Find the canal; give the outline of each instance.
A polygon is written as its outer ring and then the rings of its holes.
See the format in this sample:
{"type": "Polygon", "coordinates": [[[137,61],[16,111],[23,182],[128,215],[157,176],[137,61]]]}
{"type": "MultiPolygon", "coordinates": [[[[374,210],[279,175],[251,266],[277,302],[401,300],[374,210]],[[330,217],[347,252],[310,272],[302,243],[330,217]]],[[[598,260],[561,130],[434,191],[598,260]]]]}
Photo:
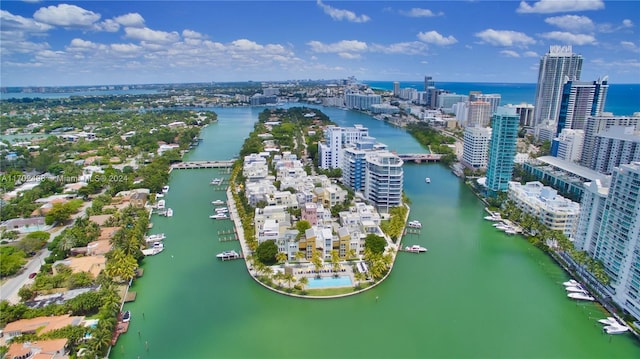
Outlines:
{"type": "MultiPolygon", "coordinates": [[[[170,190],[164,199],[175,212],[171,218],[153,216],[153,233],[166,233],[165,252],[144,260],[145,274],[130,289],[137,292],[137,300],[124,306],[133,313],[129,332],[121,337],[111,353],[111,358],[538,358],[640,358],[640,344],[629,335],[606,336],[596,320],[607,316],[597,304],[569,301],[561,283],[569,278],[547,257],[518,236],[507,236],[483,220],[483,205],[464,184],[445,167],[435,164],[406,164],[405,169],[405,191],[412,201],[411,219],[421,220],[423,226],[420,234],[406,235],[405,245],[418,244],[430,250],[425,254],[399,253],[393,272],[387,280],[375,289],[356,296],[333,300],[309,300],[285,297],[274,293],[253,282],[241,261],[219,262],[214,254],[229,249],[239,250],[238,242],[220,242],[217,234],[231,228],[231,222],[209,220],[212,209],[211,201],[224,198],[224,192],[215,190],[209,183],[212,177],[226,176],[222,170],[176,170],[170,176],[170,190]]],[[[222,160],[236,156],[244,139],[251,131],[261,109],[251,108],[217,109],[219,121],[203,129],[201,145],[187,155],[186,160],[222,160]]],[[[321,109],[342,127],[360,123],[370,129],[370,134],[399,153],[424,152],[408,133],[362,114],[331,108],[321,109]]]]}

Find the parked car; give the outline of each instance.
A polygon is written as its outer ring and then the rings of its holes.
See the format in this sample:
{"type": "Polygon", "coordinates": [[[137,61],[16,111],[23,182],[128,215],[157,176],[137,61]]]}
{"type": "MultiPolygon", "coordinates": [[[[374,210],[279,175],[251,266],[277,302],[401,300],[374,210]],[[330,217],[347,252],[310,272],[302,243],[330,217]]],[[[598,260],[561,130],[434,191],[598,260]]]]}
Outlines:
{"type": "Polygon", "coordinates": [[[36,272],[32,272],[34,273],[30,273],[28,277],[29,279],[33,279],[37,274],[36,272]]]}

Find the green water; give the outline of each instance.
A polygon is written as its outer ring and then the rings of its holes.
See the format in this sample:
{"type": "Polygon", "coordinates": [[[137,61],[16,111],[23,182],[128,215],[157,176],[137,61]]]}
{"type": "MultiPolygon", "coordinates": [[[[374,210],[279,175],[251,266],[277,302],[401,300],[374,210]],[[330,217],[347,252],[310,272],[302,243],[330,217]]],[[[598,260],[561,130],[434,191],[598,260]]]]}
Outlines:
{"type": "MultiPolygon", "coordinates": [[[[138,295],[136,301],[124,306],[133,312],[129,332],[121,337],[111,353],[112,358],[494,358],[640,358],[640,345],[630,335],[606,336],[596,320],[606,316],[594,303],[580,303],[567,299],[561,282],[569,279],[549,258],[518,237],[506,236],[481,218],[485,215],[481,202],[447,169],[438,165],[406,165],[405,170],[405,190],[412,200],[411,219],[419,219],[423,225],[422,234],[405,236],[404,244],[419,244],[430,249],[426,254],[399,253],[393,272],[385,282],[371,291],[352,297],[334,300],[308,300],[285,297],[269,291],[252,281],[241,261],[218,262],[214,254],[227,249],[240,249],[237,242],[219,242],[217,232],[231,228],[231,222],[210,220],[211,201],[224,198],[224,192],[214,192],[208,181],[223,174],[217,170],[181,170],[172,172],[166,204],[175,210],[173,218],[153,217],[153,233],[166,232],[165,252],[145,260],[145,275],[131,287],[138,295]],[[423,182],[428,175],[432,184],[423,182]]],[[[250,131],[259,111],[245,109],[216,109],[220,121],[203,130],[203,143],[187,157],[192,160],[230,158],[236,155],[241,144],[250,131]]],[[[361,115],[327,108],[329,116],[341,117],[340,125],[359,123],[375,129],[377,138],[400,152],[419,151],[419,146],[407,133],[361,115]]]]}

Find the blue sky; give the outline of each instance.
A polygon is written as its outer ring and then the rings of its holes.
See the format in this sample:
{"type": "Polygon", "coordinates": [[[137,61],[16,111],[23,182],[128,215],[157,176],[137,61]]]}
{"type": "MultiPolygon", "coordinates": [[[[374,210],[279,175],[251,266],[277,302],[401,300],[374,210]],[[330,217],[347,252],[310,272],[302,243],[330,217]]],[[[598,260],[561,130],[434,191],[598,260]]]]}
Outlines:
{"type": "Polygon", "coordinates": [[[1,0],[0,5],[0,86],[39,86],[234,81],[265,81],[307,79],[334,79],[354,76],[360,80],[419,81],[429,74],[438,82],[536,82],[539,60],[551,45],[572,45],[575,52],[584,56],[582,80],[591,81],[608,74],[610,83],[640,83],[640,1],[565,0],[493,1],[237,1],[13,1],[1,0]]]}

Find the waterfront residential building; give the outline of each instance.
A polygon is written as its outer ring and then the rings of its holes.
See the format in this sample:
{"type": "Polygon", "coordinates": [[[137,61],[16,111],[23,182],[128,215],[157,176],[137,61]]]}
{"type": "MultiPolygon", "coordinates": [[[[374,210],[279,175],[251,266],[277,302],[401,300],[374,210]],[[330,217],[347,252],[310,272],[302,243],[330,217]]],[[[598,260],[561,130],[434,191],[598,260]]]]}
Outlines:
{"type": "Polygon", "coordinates": [[[514,159],[516,152],[516,144],[518,136],[519,116],[514,108],[502,106],[498,108],[492,118],[492,125],[491,142],[489,148],[489,158],[487,168],[487,176],[486,185],[488,190],[492,192],[507,191],[509,181],[511,181],[514,165],[514,159]]]}
{"type": "Polygon", "coordinates": [[[528,182],[524,185],[518,182],[509,182],[508,198],[513,201],[518,208],[538,219],[541,223],[551,230],[556,230],[560,231],[568,238],[572,238],[575,232],[578,219],[580,212],[580,205],[557,194],[557,191],[537,181],[533,182],[528,182]]]}
{"type": "Polygon", "coordinates": [[[615,167],[619,167],[622,164],[626,164],[640,161],[640,132],[636,132],[633,127],[614,126],[596,135],[594,139],[594,158],[590,161],[593,165],[593,169],[601,173],[607,174],[611,174],[615,167]]]}
{"type": "Polygon", "coordinates": [[[595,136],[600,133],[614,126],[634,127],[635,131],[640,130],[640,113],[636,113],[632,116],[615,116],[609,113],[605,113],[600,116],[591,116],[587,118],[586,122],[583,149],[583,153],[581,157],[581,165],[591,168],[595,168],[595,161],[598,157],[598,153],[595,149],[595,136]]]}
{"type": "Polygon", "coordinates": [[[586,118],[590,116],[599,116],[604,110],[608,88],[607,77],[590,82],[577,81],[568,79],[563,86],[559,115],[557,121],[557,125],[556,136],[564,129],[576,129],[583,130],[585,127],[586,118]]]}
{"type": "Polygon", "coordinates": [[[340,168],[340,160],[342,148],[347,145],[358,141],[362,138],[368,136],[368,129],[357,123],[354,127],[346,127],[328,126],[324,131],[324,142],[319,144],[318,153],[320,160],[319,167],[326,169],[340,168]]]}
{"type": "Polygon", "coordinates": [[[608,181],[608,176],[605,175],[570,161],[551,156],[543,156],[530,160],[523,164],[523,169],[537,180],[546,183],[564,196],[573,199],[577,201],[582,197],[584,184],[588,182],[599,181],[603,183],[608,181]]]}
{"type": "Polygon", "coordinates": [[[635,162],[631,164],[624,164],[614,169],[611,179],[611,184],[607,192],[599,183],[586,186],[587,191],[584,198],[583,209],[579,222],[578,237],[575,242],[579,250],[584,250],[595,259],[602,262],[605,270],[610,279],[610,283],[606,288],[614,301],[622,308],[640,321],[640,318],[640,257],[640,162],[635,162]],[[605,204],[601,203],[606,195],[605,204]]]}
{"type": "Polygon", "coordinates": [[[402,205],[403,177],[403,161],[395,154],[384,150],[382,151],[375,151],[366,155],[366,162],[364,196],[369,201],[381,212],[388,212],[390,208],[402,205]]]}
{"type": "Polygon", "coordinates": [[[562,95],[562,91],[566,78],[573,80],[580,80],[581,71],[583,62],[583,56],[573,53],[572,46],[561,46],[555,45],[550,47],[549,52],[540,59],[539,70],[535,100],[535,110],[534,117],[536,126],[546,120],[556,122],[558,119],[562,95]]]}
{"type": "Polygon", "coordinates": [[[507,105],[512,106],[516,108],[516,112],[520,115],[520,127],[526,127],[530,128],[534,127],[534,106],[531,104],[522,103],[517,105],[507,105]]]}
{"type": "Polygon", "coordinates": [[[490,125],[491,117],[493,113],[492,106],[490,102],[477,100],[479,101],[472,101],[468,102],[468,113],[466,117],[465,127],[486,127],[490,125]]]}
{"type": "Polygon", "coordinates": [[[347,92],[345,95],[345,105],[347,108],[361,110],[370,110],[371,105],[381,103],[381,96],[372,93],[368,93],[347,92]]]}
{"type": "Polygon", "coordinates": [[[492,129],[488,127],[466,127],[464,131],[464,138],[463,153],[461,163],[467,167],[475,170],[480,169],[485,169],[487,166],[492,129]]]}
{"type": "Polygon", "coordinates": [[[439,95],[437,99],[437,108],[451,110],[454,104],[461,102],[465,102],[468,101],[468,95],[463,95],[452,93],[444,93],[439,95]]]}
{"type": "Polygon", "coordinates": [[[469,101],[472,102],[477,101],[488,102],[490,105],[489,120],[491,115],[495,112],[500,105],[501,99],[501,94],[484,94],[480,92],[471,92],[469,96],[469,101]]]}
{"type": "Polygon", "coordinates": [[[552,142],[551,155],[568,161],[579,162],[582,154],[582,150],[584,139],[584,130],[563,129],[558,137],[552,142]]]}

